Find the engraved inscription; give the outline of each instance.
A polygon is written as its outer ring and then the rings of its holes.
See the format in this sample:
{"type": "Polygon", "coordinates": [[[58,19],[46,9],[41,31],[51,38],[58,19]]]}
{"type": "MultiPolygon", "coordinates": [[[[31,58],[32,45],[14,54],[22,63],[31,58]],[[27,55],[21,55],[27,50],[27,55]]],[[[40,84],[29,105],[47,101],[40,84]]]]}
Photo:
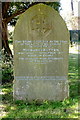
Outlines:
{"type": "Polygon", "coordinates": [[[61,81],[63,80],[67,80],[67,76],[16,76],[15,79],[18,80],[27,80],[25,81],[30,80],[61,80],[61,81]]]}
{"type": "Polygon", "coordinates": [[[40,63],[41,64],[45,64],[58,60],[56,61],[62,60],[64,59],[62,55],[65,54],[65,51],[62,50],[58,47],[63,44],[64,45],[68,44],[67,43],[67,41],[62,41],[64,40],[58,41],[57,40],[51,41],[53,40],[48,41],[42,40],[44,41],[38,40],[36,42],[30,41],[32,40],[28,40],[18,41],[16,39],[15,44],[17,44],[17,46],[21,46],[20,48],[23,48],[18,51],[17,51],[16,55],[17,54],[19,60],[24,61],[24,60],[30,62],[34,62],[36,64],[40,63]],[[23,47],[22,46],[25,46],[25,48],[23,47]]]}

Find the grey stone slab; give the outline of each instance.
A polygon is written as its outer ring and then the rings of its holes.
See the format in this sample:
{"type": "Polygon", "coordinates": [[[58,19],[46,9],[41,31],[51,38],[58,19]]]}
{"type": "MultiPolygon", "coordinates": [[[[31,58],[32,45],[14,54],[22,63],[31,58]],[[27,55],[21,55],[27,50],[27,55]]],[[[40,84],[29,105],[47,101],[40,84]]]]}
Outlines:
{"type": "Polygon", "coordinates": [[[44,100],[62,100],[67,97],[68,97],[68,80],[67,75],[68,77],[68,61],[69,41],[69,33],[68,31],[65,23],[57,11],[46,5],[42,4],[38,4],[30,8],[24,13],[21,15],[16,25],[14,33],[14,81],[14,98],[17,99],[26,99],[31,100],[35,99],[44,100]]]}

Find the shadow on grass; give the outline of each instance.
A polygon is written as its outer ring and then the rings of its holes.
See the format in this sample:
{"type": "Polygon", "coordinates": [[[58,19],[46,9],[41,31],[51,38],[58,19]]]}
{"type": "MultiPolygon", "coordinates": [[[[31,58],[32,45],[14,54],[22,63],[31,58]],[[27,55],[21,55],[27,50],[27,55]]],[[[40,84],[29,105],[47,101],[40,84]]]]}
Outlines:
{"type": "Polygon", "coordinates": [[[51,101],[44,101],[41,103],[36,102],[38,101],[32,101],[32,104],[31,102],[19,100],[13,101],[12,92],[12,84],[4,85],[3,88],[3,92],[5,93],[2,97],[3,103],[6,104],[6,109],[5,107],[4,111],[7,112],[6,116],[2,117],[6,119],[9,118],[15,118],[13,119],[20,118],[78,118],[78,98],[80,97],[79,95],[78,84],[79,86],[78,73],[78,55],[76,54],[70,54],[69,57],[69,72],[68,76],[69,80],[69,91],[70,95],[69,98],[66,99],[62,101],[55,101],[57,102],[51,101]]]}

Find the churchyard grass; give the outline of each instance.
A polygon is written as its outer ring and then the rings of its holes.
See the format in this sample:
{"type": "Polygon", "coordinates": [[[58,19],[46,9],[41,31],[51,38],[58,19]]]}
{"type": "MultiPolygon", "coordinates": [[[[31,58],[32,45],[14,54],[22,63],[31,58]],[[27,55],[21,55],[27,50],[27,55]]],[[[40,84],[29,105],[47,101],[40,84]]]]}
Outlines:
{"type": "Polygon", "coordinates": [[[13,95],[12,90],[13,92],[12,86],[14,85],[10,84],[6,84],[2,86],[2,93],[3,91],[2,100],[2,109],[3,107],[2,117],[6,119],[7,118],[14,118],[12,119],[19,118],[78,118],[79,113],[78,112],[78,100],[80,97],[78,93],[79,89],[78,88],[79,83],[78,82],[78,55],[76,54],[71,54],[73,53],[69,54],[69,71],[68,75],[69,83],[69,98],[67,98],[63,101],[56,101],[58,102],[50,101],[44,101],[40,103],[39,104],[36,100],[31,102],[19,100],[15,101],[13,101],[13,97],[12,97],[13,95]]]}

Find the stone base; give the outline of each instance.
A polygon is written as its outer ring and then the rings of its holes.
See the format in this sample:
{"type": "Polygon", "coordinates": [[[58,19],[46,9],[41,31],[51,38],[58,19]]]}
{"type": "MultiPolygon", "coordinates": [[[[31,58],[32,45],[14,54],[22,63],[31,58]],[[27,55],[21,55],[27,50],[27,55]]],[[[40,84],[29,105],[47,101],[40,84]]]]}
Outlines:
{"type": "Polygon", "coordinates": [[[52,80],[48,80],[44,81],[46,80],[40,80],[42,81],[38,80],[32,81],[33,80],[29,81],[31,80],[27,81],[23,81],[19,80],[17,81],[15,81],[14,88],[14,99],[21,100],[27,100],[31,101],[32,100],[41,100],[39,101],[44,100],[52,100],[57,101],[55,100],[60,101],[65,99],[63,98],[67,98],[69,96],[68,89],[68,83],[67,81],[59,80],[60,81],[52,80]]]}

